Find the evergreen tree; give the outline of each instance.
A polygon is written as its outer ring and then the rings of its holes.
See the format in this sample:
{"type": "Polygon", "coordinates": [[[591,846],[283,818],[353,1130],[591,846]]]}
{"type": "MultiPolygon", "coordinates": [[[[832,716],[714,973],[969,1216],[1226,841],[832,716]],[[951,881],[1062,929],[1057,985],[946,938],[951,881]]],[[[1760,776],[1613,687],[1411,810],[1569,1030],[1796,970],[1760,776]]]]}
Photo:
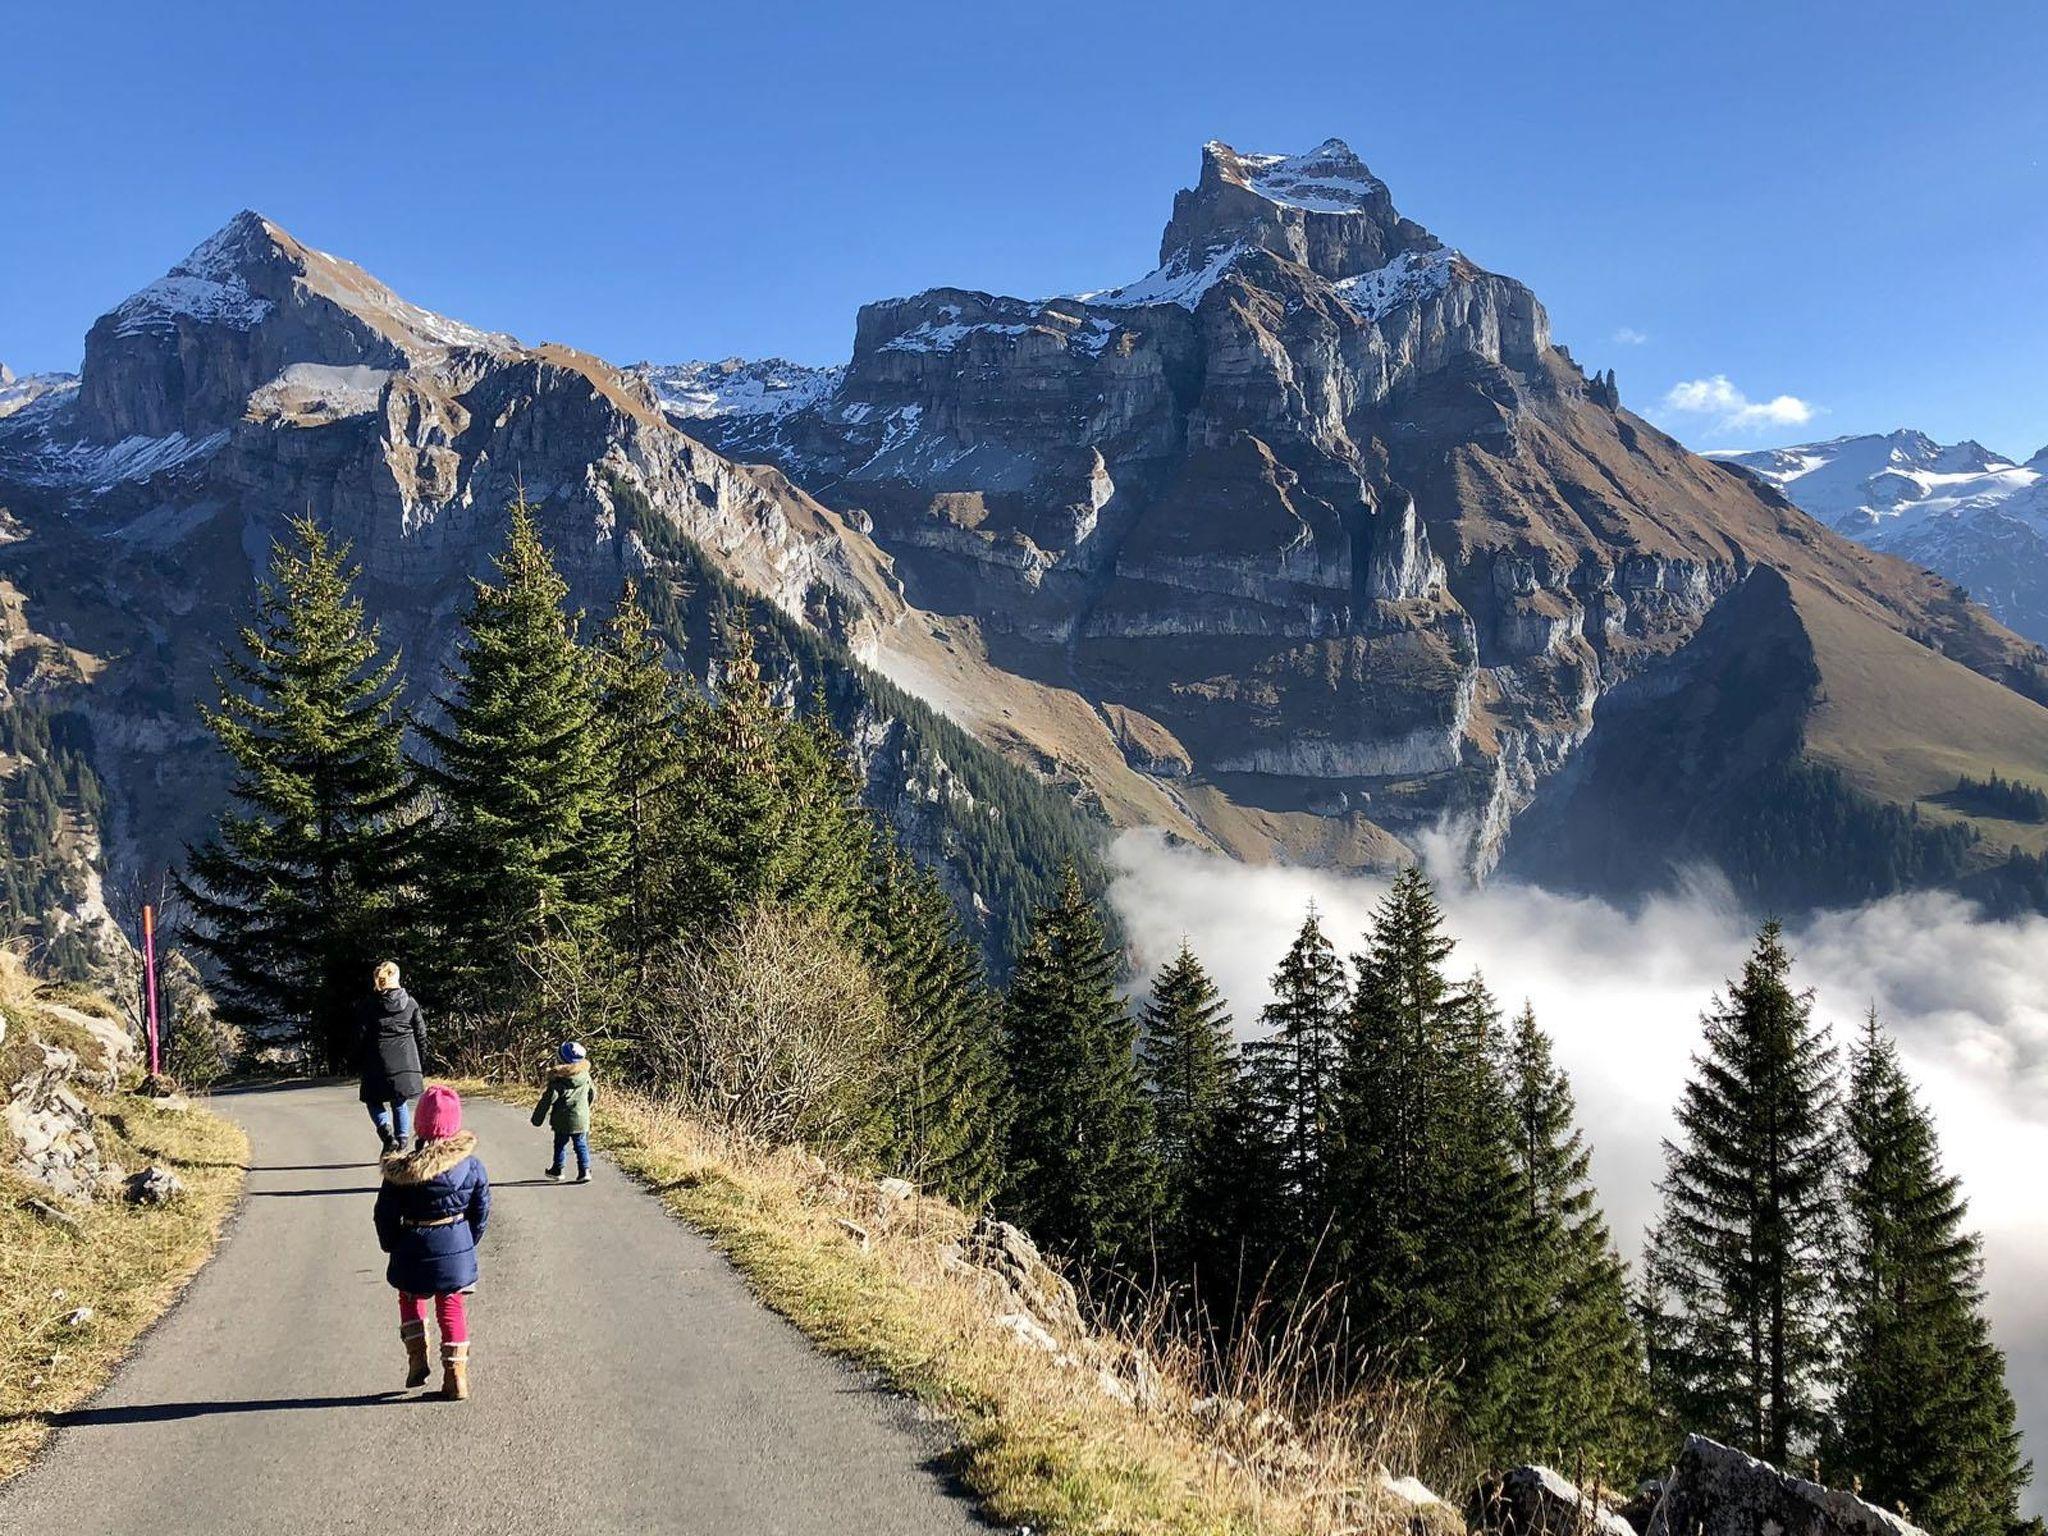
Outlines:
{"type": "Polygon", "coordinates": [[[1521,1285],[1510,1295],[1520,1310],[1513,1327],[1523,1337],[1530,1387],[1517,1405],[1507,1431],[1520,1450],[1565,1466],[1588,1462],[1625,1476],[1649,1461],[1652,1447],[1644,1346],[1631,1313],[1626,1272],[1595,1201],[1588,1148],[1577,1126],[1569,1080],[1553,1062],[1549,1040],[1526,1003],[1508,1040],[1507,1063],[1515,1169],[1521,1196],[1521,1285]]]}
{"type": "Polygon", "coordinates": [[[1424,1307],[1417,1279],[1424,1261],[1423,1230],[1434,1197],[1429,1185],[1431,1118],[1444,1087],[1436,1068],[1446,1041],[1459,1033],[1459,997],[1443,970],[1454,943],[1442,931],[1442,918],[1426,878],[1411,868],[1402,872],[1376,911],[1367,949],[1353,960],[1356,981],[1340,1085],[1343,1152],[1339,1256],[1363,1305],[1368,1333],[1390,1340],[1418,1341],[1424,1307]]]}
{"type": "Polygon", "coordinates": [[[676,677],[664,663],[664,647],[652,629],[633,582],[627,582],[598,647],[597,719],[601,727],[612,796],[620,819],[622,838],[622,899],[615,939],[628,967],[643,987],[651,958],[668,929],[668,896],[674,885],[679,789],[684,767],[684,749],[680,734],[681,698],[676,677]]]}
{"type": "Polygon", "coordinates": [[[596,716],[594,670],[563,607],[568,591],[538,533],[534,509],[523,501],[513,503],[506,547],[496,560],[498,582],[475,581],[445,725],[421,729],[435,756],[420,769],[439,796],[443,817],[435,842],[431,885],[443,940],[437,969],[452,1001],[487,1012],[513,1006],[529,988],[518,958],[553,944],[582,956],[599,950],[621,907],[622,831],[596,716]]]}
{"type": "MultiPolygon", "coordinates": [[[[1522,1454],[1516,1426],[1554,1391],[1554,1383],[1530,1354],[1518,1318],[1531,1311],[1525,1298],[1540,1283],[1518,1223],[1527,1200],[1514,1160],[1512,1105],[1502,1067],[1506,1046],[1501,1010],[1477,973],[1449,996],[1440,1027],[1423,1038],[1419,1164],[1428,1199],[1411,1216],[1413,1306],[1419,1319],[1418,1336],[1409,1347],[1417,1376],[1442,1373],[1447,1398],[1476,1446],[1497,1459],[1522,1454]]],[[[1388,1341],[1397,1354],[1407,1341],[1388,1341]]]]}
{"type": "Polygon", "coordinates": [[[873,822],[858,798],[860,783],[842,745],[821,714],[795,719],[775,702],[755,660],[752,633],[735,622],[722,629],[727,654],[715,697],[686,704],[674,901],[677,924],[686,935],[710,930],[730,912],[763,901],[803,907],[851,925],[864,899],[873,822]]]}
{"type": "Polygon", "coordinates": [[[879,1131],[884,1159],[899,1173],[972,1209],[987,1202],[998,1183],[1005,1119],[1004,1066],[994,1003],[984,986],[979,949],[961,936],[954,906],[936,877],[885,842],[878,854],[868,952],[890,1013],[889,1034],[883,1053],[879,1131]]]}
{"type": "Polygon", "coordinates": [[[1982,1311],[1980,1242],[1964,1225],[1968,1211],[1956,1178],[1943,1172],[1933,1120],[1919,1101],[1873,1008],[1853,1056],[1846,1105],[1846,1235],[1840,1285],[1844,1316],[1843,1382],[1834,1406],[1828,1461],[1862,1480],[1864,1496],[1884,1508],[1904,1506],[1913,1521],[1938,1536],[2001,1536],[2018,1525],[2018,1498],[2032,1471],[2023,1457],[2002,1354],[1991,1341],[1982,1311]]]}
{"type": "Polygon", "coordinates": [[[1154,1143],[1161,1179],[1158,1231],[1161,1254],[1173,1272],[1184,1272],[1193,1252],[1195,1205],[1199,1199],[1204,1160],[1214,1149],[1235,1077],[1234,1047],[1229,1014],[1209,975],[1184,940],[1178,954],[1159,971],[1140,1021],[1139,1046],[1143,1076],[1151,1107],[1154,1143]]]}
{"type": "Polygon", "coordinates": [[[1500,1011],[1479,977],[1456,987],[1444,971],[1452,947],[1428,879],[1413,869],[1402,872],[1377,910],[1367,950],[1354,961],[1358,977],[1341,1083],[1342,1144],[1332,1259],[1335,1276],[1348,1287],[1362,1340],[1408,1379],[1441,1378],[1446,1403],[1484,1455],[1512,1454],[1517,1416],[1541,1388],[1513,1322],[1530,1279],[1518,1227],[1524,1198],[1514,1163],[1500,1011]]]}
{"type": "Polygon", "coordinates": [[[1017,1220],[1045,1244],[1092,1263],[1110,1266],[1137,1262],[1148,1245],[1156,1203],[1157,1175],[1150,1154],[1149,1113],[1138,1082],[1133,1024],[1115,985],[1118,960],[1105,944],[1101,923],[1075,872],[1068,869],[1057,900],[1038,909],[1025,951],[1018,960],[1005,1010],[1011,1087],[1018,1110],[1010,1124],[1006,1203],[1017,1220]]]}
{"type": "Polygon", "coordinates": [[[1330,1217],[1332,1157],[1337,1135],[1338,1079],[1343,1050],[1342,1033],[1348,997],[1343,966],[1311,905],[1294,940],[1270,981],[1275,998],[1260,1015],[1269,1033],[1247,1047],[1247,1062],[1269,1131],[1281,1148],[1287,1210],[1297,1244],[1315,1245],[1330,1217]]]}
{"type": "Polygon", "coordinates": [[[1211,1321],[1228,1337],[1249,1320],[1250,1310],[1262,1299],[1272,1299],[1300,1257],[1297,1232],[1289,1201],[1285,1142],[1276,1135],[1266,1090],[1252,1064],[1249,1049],[1239,1057],[1239,1070],[1228,1084],[1219,1113],[1199,1153],[1194,1194],[1182,1213],[1189,1254],[1185,1269],[1193,1279],[1211,1321]]]}
{"type": "Polygon", "coordinates": [[[1656,1285],[1671,1311],[1666,1326],[1650,1343],[1677,1422],[1779,1464],[1812,1444],[1821,1422],[1823,1380],[1829,1364],[1829,1264],[1834,1242],[1834,1050],[1811,1017],[1811,995],[1791,990],[1790,959],[1777,923],[1765,924],[1740,978],[1705,1017],[1706,1042],[1677,1111],[1680,1141],[1667,1143],[1662,1217],[1652,1245],[1656,1285]]]}
{"type": "Polygon", "coordinates": [[[376,627],[365,620],[346,546],[336,547],[310,519],[293,523],[294,544],[273,546],[270,576],[259,588],[256,611],[219,673],[220,703],[203,718],[235,765],[232,808],[221,813],[214,838],[193,852],[181,886],[196,920],[192,941],[215,962],[222,1015],[235,1025],[289,1025],[329,1071],[353,1067],[354,1006],[367,993],[369,969],[378,959],[410,950],[404,891],[414,875],[412,789],[402,756],[398,657],[381,652],[376,627]]]}

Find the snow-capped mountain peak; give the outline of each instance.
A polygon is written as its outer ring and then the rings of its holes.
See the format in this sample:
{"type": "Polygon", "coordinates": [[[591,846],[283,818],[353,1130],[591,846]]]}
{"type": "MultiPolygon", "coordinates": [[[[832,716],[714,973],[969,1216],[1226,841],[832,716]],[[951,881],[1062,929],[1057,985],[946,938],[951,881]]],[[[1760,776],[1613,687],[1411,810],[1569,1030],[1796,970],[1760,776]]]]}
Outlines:
{"type": "Polygon", "coordinates": [[[1901,429],[1885,434],[1852,435],[1784,448],[1710,455],[1751,470],[1808,513],[1852,538],[1927,566],[1963,584],[2007,624],[2032,638],[2048,640],[2048,448],[2022,465],[1971,439],[1945,445],[1917,430],[1901,429]]]}
{"type": "Polygon", "coordinates": [[[1214,140],[1205,146],[1205,154],[1215,156],[1224,176],[1273,203],[1308,211],[1335,213],[1370,213],[1386,202],[1388,190],[1342,139],[1331,138],[1305,153],[1290,155],[1239,153],[1214,140]]]}

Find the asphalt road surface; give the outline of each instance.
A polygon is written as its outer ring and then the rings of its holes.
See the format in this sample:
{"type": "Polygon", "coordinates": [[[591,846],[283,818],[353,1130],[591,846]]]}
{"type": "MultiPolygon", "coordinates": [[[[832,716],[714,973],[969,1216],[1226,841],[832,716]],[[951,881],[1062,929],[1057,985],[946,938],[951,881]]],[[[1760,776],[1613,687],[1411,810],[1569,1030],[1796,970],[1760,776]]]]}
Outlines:
{"type": "Polygon", "coordinates": [[[940,1437],[907,1406],[821,1354],[756,1302],[711,1245],[600,1160],[588,1187],[542,1180],[551,1142],[514,1107],[471,1101],[464,1109],[495,1187],[479,1290],[470,1300],[472,1400],[462,1404],[399,1390],[405,1370],[395,1301],[372,1230],[376,1137],[351,1084],[247,1090],[212,1101],[247,1128],[252,1150],[246,1197],[220,1251],[102,1395],[65,1416],[42,1458],[0,1493],[0,1533],[75,1533],[518,1532],[674,1532],[721,1536],[917,1536],[985,1529],[939,1470],[940,1437]]]}

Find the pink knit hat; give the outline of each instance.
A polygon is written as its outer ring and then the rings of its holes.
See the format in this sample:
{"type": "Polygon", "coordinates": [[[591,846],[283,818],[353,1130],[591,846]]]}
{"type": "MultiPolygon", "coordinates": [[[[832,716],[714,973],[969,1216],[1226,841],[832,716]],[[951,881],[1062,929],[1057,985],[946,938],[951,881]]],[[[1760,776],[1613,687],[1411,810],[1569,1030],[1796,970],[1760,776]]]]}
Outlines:
{"type": "Polygon", "coordinates": [[[441,1140],[455,1135],[461,1130],[462,1110],[461,1100],[453,1089],[437,1084],[427,1088],[419,1099],[415,1116],[415,1131],[423,1140],[441,1140]]]}

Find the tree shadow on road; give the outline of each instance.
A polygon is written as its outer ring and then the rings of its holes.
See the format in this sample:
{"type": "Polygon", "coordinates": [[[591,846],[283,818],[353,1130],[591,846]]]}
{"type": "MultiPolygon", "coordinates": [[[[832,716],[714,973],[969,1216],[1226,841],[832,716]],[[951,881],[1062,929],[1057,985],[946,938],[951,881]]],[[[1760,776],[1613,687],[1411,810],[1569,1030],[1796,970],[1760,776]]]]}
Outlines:
{"type": "Polygon", "coordinates": [[[0,1424],[39,1423],[55,1429],[171,1421],[223,1414],[368,1406],[416,1400],[401,1388],[377,1393],[322,1397],[301,1397],[201,1402],[177,1402],[110,1406],[53,1413],[8,1415],[0,1424]]]}

